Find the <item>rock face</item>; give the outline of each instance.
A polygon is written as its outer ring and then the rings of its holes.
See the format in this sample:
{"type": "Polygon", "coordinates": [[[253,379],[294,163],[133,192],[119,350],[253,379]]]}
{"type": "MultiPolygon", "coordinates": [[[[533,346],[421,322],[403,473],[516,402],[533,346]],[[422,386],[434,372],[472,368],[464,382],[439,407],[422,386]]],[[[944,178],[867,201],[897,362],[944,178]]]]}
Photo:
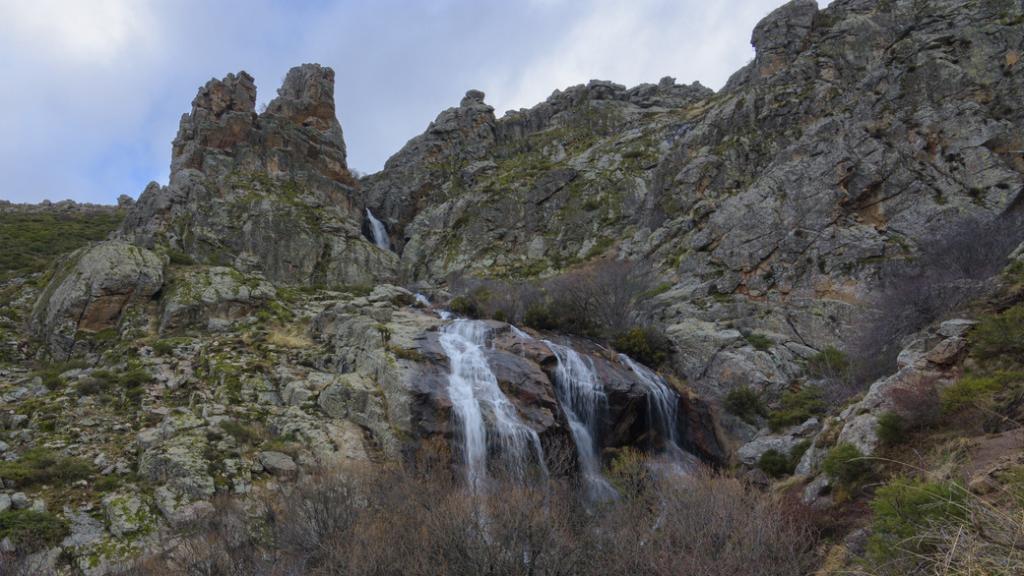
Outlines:
{"type": "Polygon", "coordinates": [[[195,97],[191,114],[185,114],[173,145],[170,184],[164,187],[151,183],[127,216],[119,236],[145,247],[165,246],[200,263],[233,267],[245,273],[259,272],[274,283],[301,285],[363,284],[394,276],[395,256],[376,247],[362,236],[363,206],[347,167],[342,130],[334,114],[334,71],[310,63],[290,70],[278,94],[261,115],[255,112],[256,89],[251,76],[243,72],[208,82],[195,97]]]}
{"type": "MultiPolygon", "coordinates": [[[[925,417],[939,390],[961,374],[970,320],[951,320],[906,342],[897,368],[844,411],[772,434],[736,417],[721,423],[739,450],[731,455],[709,404],[747,385],[770,401],[795,383],[809,384],[808,360],[829,345],[841,346],[888,262],[912,260],[938,232],[968,217],[1000,234],[999,220],[1021,212],[1024,186],[1020,55],[1024,48],[1024,10],[1019,2],[836,0],[821,11],[813,0],[793,0],[768,15],[752,33],[756,56],[718,92],[668,79],[631,88],[600,80],[562,90],[535,106],[497,117],[481,91],[471,90],[389,160],[383,170],[356,183],[348,170],[343,132],[335,114],[333,70],[309,63],[292,69],[266,110],[257,114],[255,80],[242,71],[201,87],[173,142],[169,184],[150,184],[137,202],[119,201],[128,216],[114,237],[67,255],[42,291],[23,278],[0,283],[0,399],[17,408],[0,413],[3,458],[13,460],[35,446],[54,446],[129,484],[134,473],[154,489],[136,496],[125,483],[98,508],[60,511],[73,527],[64,548],[84,562],[112,542],[147,537],[155,527],[185,525],[213,512],[212,498],[292,481],[316,467],[415,458],[419,449],[459,438],[448,386],[451,364],[439,337],[446,323],[400,282],[445,299],[451,273],[520,280],[551,276],[607,258],[651,264],[661,285],[647,294],[651,320],[664,328],[673,353],[664,367],[674,375],[677,443],[707,463],[755,465],[769,449],[790,455],[806,448],[795,472],[814,478],[804,493],[813,502],[832,482],[818,471],[830,448],[847,442],[869,455],[877,450],[880,417],[892,412],[911,425],[925,417]],[[55,360],[85,353],[89,360],[47,375],[16,364],[36,351],[10,333],[24,317],[55,360]],[[397,253],[380,248],[368,239],[367,211],[383,220],[397,253]],[[117,381],[120,395],[90,394],[117,381]]],[[[557,357],[539,335],[528,339],[503,322],[489,321],[482,353],[500,389],[553,461],[573,449],[570,427],[557,393],[557,357]]],[[[582,339],[543,334],[574,349],[594,368],[607,399],[598,427],[604,459],[622,446],[657,451],[666,440],[653,426],[652,389],[623,358],[582,339]]],[[[43,501],[33,494],[0,495],[0,507],[31,508],[43,501]]],[[[72,211],[86,208],[59,202],[38,209],[72,211]]]]}
{"type": "Polygon", "coordinates": [[[363,179],[369,206],[399,237],[403,271],[414,279],[439,279],[452,272],[519,278],[548,275],[604,255],[653,263],[673,289],[654,300],[659,318],[677,338],[675,364],[704,393],[717,394],[743,381],[778,390],[800,371],[800,360],[827,345],[841,345],[865,295],[872,290],[885,263],[912,256],[942,230],[964,218],[993,223],[1018,208],[1024,177],[1019,134],[1024,117],[1015,102],[1023,89],[1019,58],[1023,38],[1021,4],[937,0],[924,9],[913,3],[837,0],[821,11],[813,0],[794,0],[765,17],[751,36],[757,56],[718,92],[666,82],[629,89],[599,80],[553,94],[545,103],[497,118],[474,92],[389,160],[383,171],[363,179]],[[726,338],[727,327],[768,334],[775,343],[768,351],[754,351],[740,338],[726,338]],[[688,347],[699,344],[703,360],[695,360],[688,347]]]}
{"type": "Polygon", "coordinates": [[[92,334],[117,328],[126,309],[134,303],[144,303],[160,290],[163,283],[163,262],[152,252],[121,241],[107,241],[72,253],[51,280],[39,299],[32,314],[32,329],[35,335],[46,342],[52,353],[59,358],[66,358],[75,352],[83,334],[92,334]]]}
{"type": "Polygon", "coordinates": [[[275,297],[276,293],[274,286],[259,276],[247,276],[231,268],[223,267],[210,267],[182,271],[169,281],[167,292],[162,301],[162,311],[159,331],[165,333],[190,327],[213,331],[226,329],[238,320],[249,318],[252,312],[275,297]]]}
{"type": "MultiPolygon", "coordinates": [[[[440,323],[421,313],[381,301],[374,304],[356,301],[324,311],[313,324],[314,339],[325,342],[330,351],[324,361],[346,373],[319,393],[318,406],[331,417],[351,419],[372,432],[376,444],[394,450],[398,436],[415,441],[401,450],[415,449],[421,442],[435,438],[454,443],[459,433],[448,394],[448,380],[451,368],[436,331],[440,323]]],[[[488,340],[484,353],[488,366],[524,424],[538,433],[547,454],[554,458],[563,456],[562,448],[572,446],[566,417],[556,399],[555,376],[557,358],[543,342],[514,335],[507,323],[488,321],[488,340]]],[[[613,449],[628,446],[654,450],[657,446],[649,435],[651,390],[629,367],[616,360],[609,360],[581,341],[574,344],[592,365],[607,397],[607,409],[600,425],[602,446],[613,449]]],[[[710,464],[722,464],[728,459],[706,405],[696,398],[683,393],[678,399],[676,426],[683,446],[710,464]]],[[[551,467],[565,464],[551,461],[551,467]]]]}

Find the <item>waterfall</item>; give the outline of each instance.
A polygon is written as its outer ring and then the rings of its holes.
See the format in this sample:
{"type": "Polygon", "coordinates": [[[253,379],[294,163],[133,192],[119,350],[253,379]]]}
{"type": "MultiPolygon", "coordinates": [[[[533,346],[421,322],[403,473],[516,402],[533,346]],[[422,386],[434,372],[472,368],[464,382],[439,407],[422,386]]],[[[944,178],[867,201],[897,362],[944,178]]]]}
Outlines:
{"type": "Polygon", "coordinates": [[[512,333],[519,339],[528,341],[533,340],[532,336],[515,326],[510,324],[509,326],[512,333]]]}
{"type": "Polygon", "coordinates": [[[545,343],[555,355],[558,361],[556,372],[556,391],[559,403],[567,417],[572,437],[577,450],[581,470],[590,498],[597,500],[604,500],[613,498],[617,495],[615,490],[601,474],[601,460],[596,436],[599,431],[599,420],[606,403],[606,398],[589,359],[584,359],[574,349],[544,340],[545,343]]]}
{"type": "Polygon", "coordinates": [[[382,222],[375,217],[371,210],[367,207],[366,211],[374,243],[380,248],[386,250],[390,250],[391,248],[390,242],[386,228],[382,222]]]}
{"type": "Polygon", "coordinates": [[[645,366],[636,362],[625,354],[619,354],[619,359],[636,374],[647,390],[648,411],[651,420],[650,426],[666,439],[665,454],[671,460],[678,470],[684,472],[692,469],[698,463],[696,458],[680,446],[678,430],[678,408],[679,396],[662,377],[645,366]]]}
{"type": "Polygon", "coordinates": [[[531,451],[546,476],[543,451],[538,434],[520,420],[515,408],[500,389],[497,379],[487,363],[484,350],[488,329],[485,323],[473,320],[458,319],[441,329],[440,343],[450,361],[449,394],[460,430],[467,482],[474,489],[484,486],[488,475],[488,454],[495,453],[511,476],[520,480],[526,480],[531,451]],[[488,430],[488,422],[493,430],[488,430]]]}

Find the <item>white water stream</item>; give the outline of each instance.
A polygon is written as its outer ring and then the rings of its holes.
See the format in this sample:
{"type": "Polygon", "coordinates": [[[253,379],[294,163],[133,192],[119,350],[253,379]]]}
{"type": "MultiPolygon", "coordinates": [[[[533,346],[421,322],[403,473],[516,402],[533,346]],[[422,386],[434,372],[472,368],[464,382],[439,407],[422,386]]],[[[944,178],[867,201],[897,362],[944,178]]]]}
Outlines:
{"type": "Polygon", "coordinates": [[[441,329],[440,343],[450,361],[449,394],[459,424],[467,482],[474,490],[482,487],[487,481],[489,456],[494,455],[512,478],[525,481],[531,460],[535,461],[546,475],[543,451],[538,434],[520,420],[514,406],[500,389],[497,379],[487,363],[484,349],[488,329],[486,324],[475,320],[457,319],[441,329]]]}
{"type": "Polygon", "coordinates": [[[370,226],[371,231],[375,245],[385,250],[390,250],[391,248],[390,242],[386,228],[380,220],[375,217],[371,210],[367,207],[366,212],[370,226]]]}
{"type": "Polygon", "coordinates": [[[555,355],[558,361],[556,372],[556,390],[559,402],[566,415],[577,451],[582,475],[591,499],[604,500],[616,497],[616,491],[601,474],[601,463],[599,447],[597,444],[601,413],[606,408],[606,397],[589,358],[585,359],[573,349],[544,340],[545,343],[555,355]]]}

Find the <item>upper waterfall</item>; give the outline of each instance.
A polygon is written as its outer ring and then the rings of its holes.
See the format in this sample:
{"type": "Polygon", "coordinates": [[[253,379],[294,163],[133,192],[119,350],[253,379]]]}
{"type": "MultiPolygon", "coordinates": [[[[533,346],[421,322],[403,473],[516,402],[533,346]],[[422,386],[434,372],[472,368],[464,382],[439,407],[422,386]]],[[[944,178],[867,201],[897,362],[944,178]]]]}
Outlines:
{"type": "Polygon", "coordinates": [[[390,240],[385,225],[378,219],[375,216],[369,208],[367,208],[366,213],[370,226],[370,228],[375,245],[385,250],[391,250],[390,240]]]}

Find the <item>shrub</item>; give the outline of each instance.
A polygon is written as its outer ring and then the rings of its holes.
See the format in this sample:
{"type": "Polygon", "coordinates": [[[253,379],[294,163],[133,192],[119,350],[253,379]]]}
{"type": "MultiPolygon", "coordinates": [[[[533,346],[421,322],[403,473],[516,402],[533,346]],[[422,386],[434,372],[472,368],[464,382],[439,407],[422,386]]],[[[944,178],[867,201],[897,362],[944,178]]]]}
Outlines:
{"type": "Polygon", "coordinates": [[[799,424],[814,416],[824,413],[826,407],[820,388],[807,386],[796,390],[787,390],[782,396],[779,409],[772,412],[769,417],[769,425],[773,431],[777,431],[785,427],[799,424]]]}
{"type": "Polygon", "coordinates": [[[539,330],[553,330],[559,328],[559,322],[556,316],[548,305],[541,303],[534,303],[526,311],[522,322],[527,326],[539,330]]]}
{"type": "Polygon", "coordinates": [[[665,335],[651,326],[633,328],[620,334],[613,340],[612,345],[615,349],[650,367],[657,367],[668,359],[671,353],[671,343],[665,335]]]}
{"type": "Polygon", "coordinates": [[[724,407],[730,413],[752,424],[758,416],[764,417],[767,416],[767,411],[760,394],[749,386],[743,385],[728,392],[724,400],[724,407]]]}
{"type": "Polygon", "coordinates": [[[956,413],[970,407],[978,407],[987,404],[993,395],[1001,390],[1009,383],[1022,377],[1019,373],[996,373],[988,376],[966,375],[953,384],[940,391],[940,402],[943,413],[948,414],[956,413]]]}
{"type": "Polygon", "coordinates": [[[648,466],[649,462],[647,456],[638,450],[627,447],[617,452],[608,471],[608,478],[620,495],[626,498],[636,498],[642,495],[652,480],[648,466]]]}
{"type": "Polygon", "coordinates": [[[864,456],[857,447],[851,444],[845,443],[838,445],[829,451],[822,463],[822,468],[839,486],[851,491],[857,489],[870,479],[874,473],[874,467],[871,461],[864,456]]]}
{"type": "Polygon", "coordinates": [[[522,281],[470,278],[453,276],[448,279],[451,292],[457,295],[449,306],[452,312],[470,317],[497,318],[499,313],[506,321],[523,324],[541,330],[553,330],[610,340],[645,323],[648,300],[656,293],[671,286],[655,284],[655,275],[648,266],[624,261],[600,260],[543,281],[522,281]]]}
{"type": "Polygon", "coordinates": [[[758,467],[767,474],[773,478],[777,478],[793,474],[802,457],[811,446],[811,440],[803,440],[792,448],[788,454],[784,454],[773,449],[766,451],[759,460],[758,467]]]}
{"type": "Polygon", "coordinates": [[[934,237],[922,239],[917,245],[919,253],[913,258],[890,258],[879,269],[880,287],[867,299],[872,312],[864,316],[849,347],[854,357],[853,367],[858,382],[866,385],[878,378],[895,371],[896,361],[903,339],[932,323],[949,316],[986,292],[987,279],[999,273],[1006,265],[1008,256],[1019,244],[1024,226],[1021,211],[1012,211],[992,220],[981,220],[972,217],[934,227],[939,231],[934,237]]]}
{"type": "Polygon", "coordinates": [[[0,513],[0,539],[9,538],[19,551],[29,553],[57,545],[68,533],[67,526],[61,519],[49,513],[30,510],[9,510],[0,513]]]}
{"type": "Polygon", "coordinates": [[[789,457],[773,449],[771,449],[762,454],[758,462],[758,467],[770,477],[777,478],[791,474],[793,469],[789,457]]]}
{"type": "Polygon", "coordinates": [[[832,346],[828,346],[809,358],[806,367],[807,372],[811,377],[820,378],[832,378],[843,377],[849,372],[849,362],[845,354],[841,351],[832,346]]]}
{"type": "Polygon", "coordinates": [[[18,460],[4,462],[0,462],[0,478],[14,482],[20,487],[47,484],[68,484],[89,477],[93,471],[92,465],[82,459],[61,456],[45,448],[33,448],[24,452],[18,460]]]}
{"type": "Polygon", "coordinates": [[[629,576],[640,574],[700,574],[704,576],[797,576],[814,572],[816,536],[793,520],[780,500],[736,481],[699,470],[685,476],[653,474],[640,454],[627,455],[629,476],[640,476],[633,497],[596,504],[583,502],[568,482],[549,480],[538,486],[525,486],[493,477],[486,488],[469,492],[444,471],[415,475],[400,469],[326,471],[305,476],[286,491],[264,491],[243,506],[229,500],[217,502],[216,512],[200,524],[182,531],[179,547],[132,572],[133,576],[183,574],[242,574],[263,576],[289,574],[343,574],[354,576],[393,574],[547,576],[582,574],[629,576]]]}
{"type": "Polygon", "coordinates": [[[756,349],[762,351],[768,351],[774,343],[772,339],[762,334],[756,333],[743,334],[746,341],[756,349]]]}
{"type": "Polygon", "coordinates": [[[479,318],[481,315],[480,307],[476,301],[468,296],[457,296],[450,301],[448,307],[451,312],[456,315],[471,318],[479,318]]]}
{"type": "MultiPolygon", "coordinates": [[[[868,545],[869,557],[878,564],[890,564],[901,559],[908,551],[910,564],[916,564],[919,556],[934,551],[928,539],[920,537],[936,525],[966,521],[966,492],[955,484],[928,482],[917,480],[897,479],[887,485],[879,488],[870,504],[874,515],[872,522],[872,532],[868,545]]],[[[904,557],[902,564],[906,564],[908,559],[904,557]]]]}
{"type": "Polygon", "coordinates": [[[1019,304],[999,314],[986,317],[980,320],[970,334],[971,350],[976,357],[983,360],[992,360],[1002,357],[1019,362],[1024,355],[1024,304],[1019,304]]]}
{"type": "Polygon", "coordinates": [[[892,412],[887,412],[879,416],[876,432],[880,442],[885,446],[894,446],[902,442],[907,431],[905,420],[898,413],[892,412]]]}

